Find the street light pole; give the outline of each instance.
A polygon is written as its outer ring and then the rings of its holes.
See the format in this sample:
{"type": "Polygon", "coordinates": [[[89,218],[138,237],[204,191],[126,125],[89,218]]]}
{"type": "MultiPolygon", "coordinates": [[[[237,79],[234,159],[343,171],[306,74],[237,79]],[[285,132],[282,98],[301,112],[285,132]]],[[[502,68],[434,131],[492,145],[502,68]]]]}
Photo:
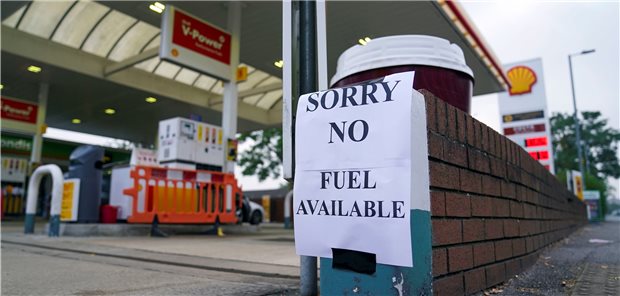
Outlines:
{"type": "MultiPolygon", "coordinates": [[[[580,125],[578,119],[578,114],[577,110],[575,93],[572,66],[572,56],[588,54],[596,51],[593,49],[590,50],[585,50],[579,53],[573,54],[569,54],[568,58],[569,62],[569,68],[573,102],[574,108],[574,115],[573,115],[575,123],[576,141],[577,150],[578,158],[579,170],[582,176],[583,180],[585,180],[582,155],[581,138],[580,125]]],[[[583,182],[583,187],[585,190],[585,182],[583,182]]]]}

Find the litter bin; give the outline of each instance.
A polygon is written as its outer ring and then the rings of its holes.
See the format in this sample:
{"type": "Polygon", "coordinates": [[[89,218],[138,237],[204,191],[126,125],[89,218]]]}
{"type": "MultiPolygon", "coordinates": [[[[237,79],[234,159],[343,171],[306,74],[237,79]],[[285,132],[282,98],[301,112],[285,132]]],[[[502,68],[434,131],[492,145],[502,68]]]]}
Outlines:
{"type": "Polygon", "coordinates": [[[80,179],[80,188],[79,197],[78,215],[77,223],[95,223],[99,221],[99,214],[102,178],[103,178],[102,166],[104,155],[104,149],[100,147],[88,145],[78,146],[71,154],[69,170],[67,174],[67,178],[76,178],[80,179]]]}
{"type": "Polygon", "coordinates": [[[107,224],[111,224],[116,223],[118,214],[118,207],[114,206],[106,205],[102,205],[101,208],[100,214],[101,218],[101,223],[107,224]]]}

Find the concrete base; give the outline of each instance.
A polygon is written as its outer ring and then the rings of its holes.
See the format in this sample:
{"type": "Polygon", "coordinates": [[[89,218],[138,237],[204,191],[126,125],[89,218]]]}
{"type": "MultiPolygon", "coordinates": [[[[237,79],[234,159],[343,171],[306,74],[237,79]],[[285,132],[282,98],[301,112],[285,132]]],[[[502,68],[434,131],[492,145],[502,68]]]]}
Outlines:
{"type": "MultiPolygon", "coordinates": [[[[151,231],[151,224],[130,224],[126,223],[112,224],[84,223],[60,223],[59,235],[63,236],[148,236],[151,231]]],[[[202,234],[213,229],[213,225],[175,225],[159,224],[159,229],[167,234],[173,235],[176,234],[202,234]]],[[[261,226],[245,224],[239,225],[221,225],[225,234],[231,234],[254,233],[260,231],[261,226]]],[[[46,223],[42,234],[47,234],[49,230],[49,223],[46,223]]]]}

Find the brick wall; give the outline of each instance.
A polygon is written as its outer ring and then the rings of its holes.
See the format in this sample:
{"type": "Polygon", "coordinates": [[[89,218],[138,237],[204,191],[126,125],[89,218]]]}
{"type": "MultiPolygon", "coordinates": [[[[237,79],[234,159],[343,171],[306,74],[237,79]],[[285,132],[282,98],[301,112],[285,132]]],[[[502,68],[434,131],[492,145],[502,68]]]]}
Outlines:
{"type": "Polygon", "coordinates": [[[427,111],[430,176],[433,251],[433,287],[435,295],[457,295],[470,294],[501,283],[535,263],[539,252],[542,248],[565,237],[582,225],[587,222],[585,206],[542,166],[517,145],[484,124],[437,98],[427,91],[422,90],[426,100],[427,111]]]}

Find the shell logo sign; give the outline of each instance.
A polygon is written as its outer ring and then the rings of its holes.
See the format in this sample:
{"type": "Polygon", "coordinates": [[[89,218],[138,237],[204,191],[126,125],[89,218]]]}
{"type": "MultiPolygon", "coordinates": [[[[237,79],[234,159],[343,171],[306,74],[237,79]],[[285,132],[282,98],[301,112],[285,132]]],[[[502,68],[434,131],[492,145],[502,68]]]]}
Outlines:
{"type": "Polygon", "coordinates": [[[510,95],[517,95],[529,93],[532,91],[532,86],[537,82],[537,77],[535,73],[531,68],[524,66],[516,66],[507,71],[507,77],[510,83],[510,87],[509,91],[510,95]]]}

